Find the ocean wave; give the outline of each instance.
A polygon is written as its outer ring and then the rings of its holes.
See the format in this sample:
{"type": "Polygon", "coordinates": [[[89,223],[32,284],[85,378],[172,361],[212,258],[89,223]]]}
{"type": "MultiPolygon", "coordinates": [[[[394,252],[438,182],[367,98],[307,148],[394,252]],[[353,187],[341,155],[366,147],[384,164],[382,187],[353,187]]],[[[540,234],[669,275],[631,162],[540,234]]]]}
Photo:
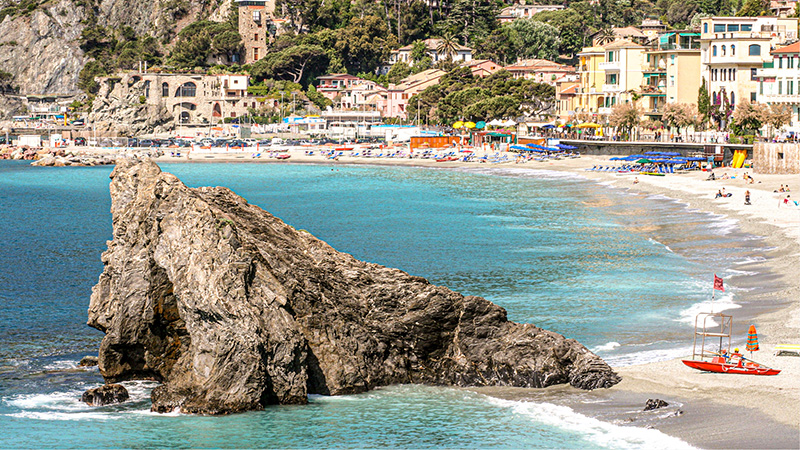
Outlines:
{"type": "Polygon", "coordinates": [[[617,342],[608,342],[608,343],[601,345],[595,347],[590,350],[594,353],[596,353],[602,351],[608,351],[613,350],[619,347],[620,347],[621,344],[617,342]]]}
{"type": "MultiPolygon", "coordinates": [[[[733,295],[728,293],[718,294],[720,297],[713,300],[706,300],[696,303],[680,312],[679,322],[685,323],[694,326],[697,314],[705,312],[717,312],[717,313],[728,310],[741,308],[741,305],[733,302],[733,295]]],[[[720,325],[712,320],[707,323],[707,325],[711,326],[720,325]]]]}
{"type": "Polygon", "coordinates": [[[55,420],[64,421],[91,420],[104,420],[115,419],[116,417],[100,412],[87,412],[69,413],[49,411],[44,412],[30,411],[23,411],[21,412],[6,414],[6,416],[18,418],[51,421],[55,420]]]}
{"type": "Polygon", "coordinates": [[[503,176],[518,176],[545,179],[556,179],[589,180],[586,176],[572,172],[518,167],[510,168],[511,167],[498,168],[487,167],[476,169],[466,169],[466,171],[503,176]]]}
{"type": "Polygon", "coordinates": [[[686,356],[692,352],[692,346],[685,346],[681,347],[674,347],[663,349],[656,349],[640,351],[633,353],[628,353],[619,355],[603,356],[603,358],[611,367],[623,367],[672,360],[686,356]]]}
{"type": "Polygon", "coordinates": [[[602,421],[576,412],[569,407],[545,403],[504,400],[489,397],[489,401],[497,406],[509,408],[515,413],[532,419],[537,422],[579,433],[586,439],[596,445],[608,448],[621,449],[689,449],[694,448],[687,443],[677,438],[665,434],[657,430],[628,426],[624,426],[602,421]]]}

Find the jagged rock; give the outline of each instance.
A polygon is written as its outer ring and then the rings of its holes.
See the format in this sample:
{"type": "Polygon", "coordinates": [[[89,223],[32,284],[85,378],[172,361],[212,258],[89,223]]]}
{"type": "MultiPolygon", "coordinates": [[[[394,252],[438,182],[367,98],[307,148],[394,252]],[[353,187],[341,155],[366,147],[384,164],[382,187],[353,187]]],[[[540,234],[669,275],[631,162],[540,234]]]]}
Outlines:
{"type": "Polygon", "coordinates": [[[97,366],[98,364],[98,357],[96,356],[85,356],[79,361],[78,366],[83,367],[90,367],[97,366]]]}
{"type": "Polygon", "coordinates": [[[93,124],[98,134],[109,136],[133,136],[147,134],[168,132],[175,128],[174,118],[170,112],[162,105],[142,104],[139,97],[145,93],[134,90],[126,91],[122,86],[122,82],[127,82],[128,75],[123,75],[121,79],[100,79],[100,89],[93,103],[92,110],[88,117],[88,121],[93,124]]]}
{"type": "Polygon", "coordinates": [[[645,406],[644,411],[647,411],[662,408],[670,405],[669,404],[669,403],[660,399],[648,399],[645,406]]]}
{"type": "Polygon", "coordinates": [[[308,394],[336,395],[363,392],[378,386],[401,383],[467,386],[503,385],[535,388],[564,383],[583,389],[608,388],[621,380],[606,363],[577,342],[533,325],[508,322],[505,310],[480,297],[462,295],[396,269],[359,261],[302,231],[298,231],[223,187],[189,188],[148,159],[139,163],[121,159],[111,175],[113,237],[102,257],[105,268],[91,296],[88,324],[106,333],[99,348],[99,369],[107,382],[144,378],[163,382],[152,393],[152,410],[213,414],[259,409],[268,404],[304,404],[308,394]]]}
{"type": "Polygon", "coordinates": [[[119,384],[107,384],[100,387],[87,390],[82,394],[81,401],[92,406],[100,406],[117,403],[121,403],[129,399],[129,394],[126,388],[119,384]]]}

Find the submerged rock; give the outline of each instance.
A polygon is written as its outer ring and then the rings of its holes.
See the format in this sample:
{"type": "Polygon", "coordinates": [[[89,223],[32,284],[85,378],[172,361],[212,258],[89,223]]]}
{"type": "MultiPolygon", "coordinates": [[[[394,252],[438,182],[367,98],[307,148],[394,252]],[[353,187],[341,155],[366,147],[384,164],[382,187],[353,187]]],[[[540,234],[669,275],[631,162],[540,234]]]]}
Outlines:
{"type": "Polygon", "coordinates": [[[480,297],[462,295],[396,269],[360,261],[287,224],[222,187],[189,188],[149,160],[138,162],[120,160],[111,175],[113,237],[102,257],[105,268],[91,296],[88,324],[106,333],[99,350],[99,370],[108,382],[145,378],[163,382],[152,392],[153,411],[217,414],[257,409],[269,404],[304,404],[308,394],[338,395],[363,392],[379,386],[400,383],[421,383],[438,385],[544,387],[565,382],[582,389],[607,388],[621,380],[604,361],[577,342],[533,325],[509,322],[504,309],[480,297]]]}
{"type": "Polygon", "coordinates": [[[79,361],[78,366],[81,367],[90,367],[97,366],[98,364],[98,357],[94,356],[85,356],[79,361]]]}
{"type": "Polygon", "coordinates": [[[669,403],[660,399],[648,399],[645,406],[644,411],[646,411],[663,408],[664,407],[669,406],[669,403]]]}
{"type": "Polygon", "coordinates": [[[121,403],[129,399],[129,394],[126,388],[119,384],[107,384],[100,387],[87,390],[82,394],[81,401],[92,406],[100,406],[117,403],[121,403]]]}

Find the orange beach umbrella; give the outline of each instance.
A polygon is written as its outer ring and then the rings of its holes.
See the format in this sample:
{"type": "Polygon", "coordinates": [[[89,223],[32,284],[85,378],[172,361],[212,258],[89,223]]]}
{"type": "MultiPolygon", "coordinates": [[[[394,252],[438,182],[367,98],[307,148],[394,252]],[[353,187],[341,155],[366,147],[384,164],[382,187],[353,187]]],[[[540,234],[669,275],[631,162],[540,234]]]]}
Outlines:
{"type": "Polygon", "coordinates": [[[746,350],[751,352],[751,358],[752,356],[752,351],[759,351],[758,339],[756,329],[754,325],[751,325],[749,328],[747,342],[746,346],[746,350]]]}

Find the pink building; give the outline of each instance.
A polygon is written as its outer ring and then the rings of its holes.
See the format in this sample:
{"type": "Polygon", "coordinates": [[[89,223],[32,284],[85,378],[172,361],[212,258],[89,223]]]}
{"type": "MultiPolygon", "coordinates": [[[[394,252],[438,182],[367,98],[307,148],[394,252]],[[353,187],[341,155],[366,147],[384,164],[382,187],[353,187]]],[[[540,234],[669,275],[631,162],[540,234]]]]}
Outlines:
{"type": "Polygon", "coordinates": [[[508,71],[516,78],[520,78],[531,79],[537,82],[546,83],[551,85],[555,85],[557,80],[565,80],[578,81],[578,76],[574,67],[560,64],[548,60],[538,59],[529,59],[525,60],[519,60],[514,64],[504,67],[508,71]]]}

